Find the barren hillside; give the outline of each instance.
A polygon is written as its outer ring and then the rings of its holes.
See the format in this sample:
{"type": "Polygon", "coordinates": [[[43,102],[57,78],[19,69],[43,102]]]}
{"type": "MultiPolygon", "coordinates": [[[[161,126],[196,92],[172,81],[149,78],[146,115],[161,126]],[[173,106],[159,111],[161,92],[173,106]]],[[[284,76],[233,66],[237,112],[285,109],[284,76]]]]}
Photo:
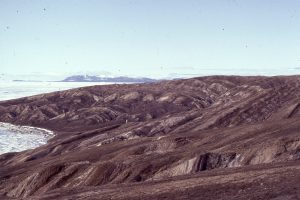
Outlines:
{"type": "Polygon", "coordinates": [[[35,149],[17,153],[0,154],[0,198],[51,199],[275,199],[300,199],[300,76],[280,77],[258,77],[212,76],[207,77],[142,84],[95,86],[45,94],[13,100],[0,102],[0,121],[23,125],[30,125],[50,129],[57,135],[45,145],[35,149]]]}

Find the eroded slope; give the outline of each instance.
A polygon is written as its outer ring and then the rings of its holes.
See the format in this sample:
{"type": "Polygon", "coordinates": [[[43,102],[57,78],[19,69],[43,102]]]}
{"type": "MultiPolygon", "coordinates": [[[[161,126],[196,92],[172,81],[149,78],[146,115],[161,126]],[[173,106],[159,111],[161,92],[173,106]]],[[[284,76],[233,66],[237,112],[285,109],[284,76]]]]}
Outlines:
{"type": "MultiPolygon", "coordinates": [[[[291,174],[281,173],[286,169],[299,172],[300,147],[299,94],[300,77],[206,77],[146,84],[96,86],[51,93],[8,101],[0,102],[0,121],[37,126],[53,130],[57,135],[45,145],[34,150],[0,155],[0,193],[7,197],[58,198],[57,194],[63,194],[62,198],[120,198],[129,199],[138,198],[137,193],[147,198],[197,198],[198,191],[204,191],[207,199],[222,198],[222,193],[233,199],[242,195],[237,193],[246,187],[262,196],[244,196],[249,198],[266,197],[264,185],[249,184],[259,180],[268,185],[272,180],[279,184],[273,186],[279,190],[285,184],[279,180],[288,175],[291,182],[299,180],[291,174]],[[217,177],[218,181],[207,181],[203,176],[214,179],[214,172],[223,174],[217,177]],[[217,188],[221,195],[214,195],[214,190],[209,188],[217,188]],[[268,176],[252,175],[256,173],[271,174],[268,176]],[[238,185],[232,184],[232,179],[237,181],[238,185]],[[172,188],[181,190],[172,192],[172,188]],[[281,169],[275,167],[277,162],[281,169]],[[226,194],[227,189],[233,190],[226,194]],[[150,187],[152,192],[147,193],[150,187]],[[195,194],[189,197],[188,193],[195,194]],[[166,188],[161,190],[154,188],[166,188]],[[100,195],[96,197],[91,194],[100,195]]],[[[297,192],[286,183],[287,188],[279,195],[288,195],[292,198],[297,198],[297,192]]]]}

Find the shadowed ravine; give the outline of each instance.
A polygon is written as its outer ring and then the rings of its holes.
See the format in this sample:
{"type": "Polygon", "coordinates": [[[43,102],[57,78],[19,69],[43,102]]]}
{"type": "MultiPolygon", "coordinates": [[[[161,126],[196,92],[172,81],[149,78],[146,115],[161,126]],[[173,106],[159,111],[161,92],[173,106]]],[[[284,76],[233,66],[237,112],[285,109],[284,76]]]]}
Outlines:
{"type": "Polygon", "coordinates": [[[275,199],[300,199],[300,76],[280,77],[257,77],[213,76],[199,78],[142,84],[93,86],[45,94],[8,101],[0,101],[0,121],[49,129],[55,132],[55,137],[49,140],[46,145],[19,153],[9,153],[0,155],[0,198],[53,199],[275,199]]]}

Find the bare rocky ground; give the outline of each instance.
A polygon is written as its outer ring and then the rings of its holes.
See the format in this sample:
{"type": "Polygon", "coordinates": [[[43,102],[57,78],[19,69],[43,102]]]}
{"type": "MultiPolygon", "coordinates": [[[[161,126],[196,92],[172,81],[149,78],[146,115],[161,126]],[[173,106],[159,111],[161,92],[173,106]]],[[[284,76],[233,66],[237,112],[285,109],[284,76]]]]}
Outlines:
{"type": "Polygon", "coordinates": [[[271,199],[275,200],[286,199],[300,199],[300,76],[280,77],[257,77],[213,76],[182,80],[166,81],[157,83],[122,85],[95,86],[45,94],[13,100],[0,102],[0,121],[49,129],[57,135],[39,148],[18,153],[9,153],[0,155],[0,199],[20,198],[25,199],[271,199]]]}

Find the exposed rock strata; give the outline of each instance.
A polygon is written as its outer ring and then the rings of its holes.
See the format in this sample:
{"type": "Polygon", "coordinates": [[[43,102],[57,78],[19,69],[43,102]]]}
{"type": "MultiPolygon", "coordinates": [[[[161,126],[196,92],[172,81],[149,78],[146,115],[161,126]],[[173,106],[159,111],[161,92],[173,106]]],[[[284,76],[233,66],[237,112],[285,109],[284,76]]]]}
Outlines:
{"type": "Polygon", "coordinates": [[[203,199],[299,199],[300,171],[300,108],[300,77],[221,77],[207,77],[147,84],[93,86],[0,102],[0,121],[18,124],[36,126],[53,130],[56,135],[45,145],[35,149],[17,153],[0,154],[0,197],[6,198],[47,199],[110,199],[199,199],[199,195],[203,199]]]}

